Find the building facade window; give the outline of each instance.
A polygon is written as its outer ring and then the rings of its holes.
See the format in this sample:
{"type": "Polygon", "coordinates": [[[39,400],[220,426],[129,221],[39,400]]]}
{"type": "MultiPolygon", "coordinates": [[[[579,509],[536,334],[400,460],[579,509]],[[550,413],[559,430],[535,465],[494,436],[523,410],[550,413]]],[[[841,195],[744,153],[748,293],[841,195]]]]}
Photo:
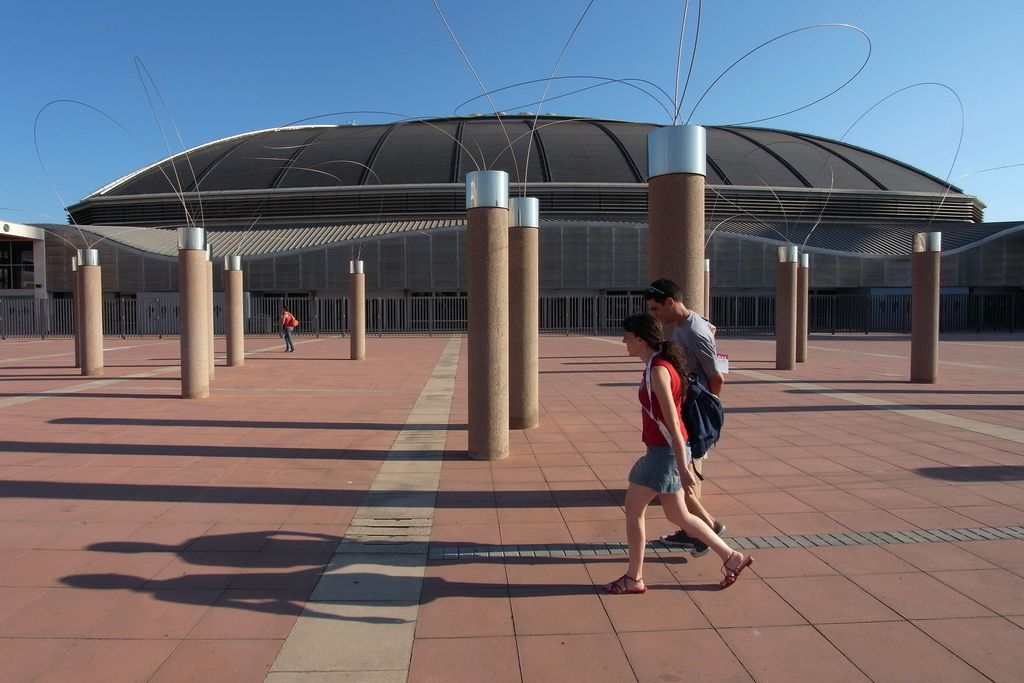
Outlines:
{"type": "Polygon", "coordinates": [[[34,285],[34,268],[33,245],[31,241],[17,240],[1,240],[0,245],[0,289],[4,290],[23,289],[31,289],[34,285]]]}

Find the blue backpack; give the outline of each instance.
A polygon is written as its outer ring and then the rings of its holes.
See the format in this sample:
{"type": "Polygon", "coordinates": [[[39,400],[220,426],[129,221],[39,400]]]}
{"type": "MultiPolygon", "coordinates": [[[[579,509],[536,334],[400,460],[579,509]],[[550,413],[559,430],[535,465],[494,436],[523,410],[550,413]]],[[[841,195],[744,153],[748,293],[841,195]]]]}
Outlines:
{"type": "Polygon", "coordinates": [[[721,429],[724,423],[724,410],[719,398],[691,378],[682,409],[682,419],[686,428],[692,457],[696,459],[703,457],[711,447],[719,441],[721,429]]]}

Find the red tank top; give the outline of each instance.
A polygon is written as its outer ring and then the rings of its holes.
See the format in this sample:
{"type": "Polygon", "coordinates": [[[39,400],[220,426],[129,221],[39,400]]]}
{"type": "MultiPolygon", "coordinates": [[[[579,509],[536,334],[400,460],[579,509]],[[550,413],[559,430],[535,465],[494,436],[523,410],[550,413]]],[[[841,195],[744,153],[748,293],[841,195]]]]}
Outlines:
{"type": "MultiPolygon", "coordinates": [[[[649,398],[646,370],[639,389],[639,398],[642,408],[642,437],[643,443],[649,446],[667,446],[671,445],[650,415],[649,411],[667,426],[660,407],[657,396],[652,385],[649,398]],[[652,410],[650,399],[653,399],[654,406],[652,410]]],[[[682,382],[675,368],[659,354],[654,356],[651,365],[651,372],[655,366],[665,367],[668,371],[670,376],[670,388],[675,404],[677,416],[681,416],[682,398],[682,382]]],[[[680,427],[684,440],[688,439],[685,426],[680,419],[680,427]]]]}

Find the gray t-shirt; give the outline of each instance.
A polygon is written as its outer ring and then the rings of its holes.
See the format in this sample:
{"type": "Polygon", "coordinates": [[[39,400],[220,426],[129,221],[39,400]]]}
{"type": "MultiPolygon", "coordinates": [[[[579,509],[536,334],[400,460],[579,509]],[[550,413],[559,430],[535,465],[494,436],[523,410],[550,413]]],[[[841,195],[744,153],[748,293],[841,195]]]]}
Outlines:
{"type": "Polygon", "coordinates": [[[682,347],[689,372],[696,375],[698,384],[708,389],[708,378],[717,373],[716,352],[715,338],[707,321],[695,312],[690,311],[688,318],[676,327],[671,338],[682,347]]]}

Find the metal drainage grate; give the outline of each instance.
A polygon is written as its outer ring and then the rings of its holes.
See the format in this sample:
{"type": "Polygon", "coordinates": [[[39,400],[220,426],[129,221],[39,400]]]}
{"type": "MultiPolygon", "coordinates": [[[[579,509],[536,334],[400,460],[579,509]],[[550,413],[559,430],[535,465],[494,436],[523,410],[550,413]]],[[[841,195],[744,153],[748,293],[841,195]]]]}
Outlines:
{"type": "MultiPolygon", "coordinates": [[[[1024,539],[1024,526],[970,528],[926,530],[763,536],[729,537],[725,539],[730,546],[737,549],[772,549],[925,543],[948,543],[974,541],[1024,539]]],[[[429,546],[428,559],[446,560],[535,557],[564,557],[575,558],[623,555],[627,554],[627,544],[611,543],[492,545],[453,545],[434,543],[429,546]]],[[[665,545],[656,541],[648,544],[648,549],[660,553],[688,553],[690,549],[665,545]]]]}

